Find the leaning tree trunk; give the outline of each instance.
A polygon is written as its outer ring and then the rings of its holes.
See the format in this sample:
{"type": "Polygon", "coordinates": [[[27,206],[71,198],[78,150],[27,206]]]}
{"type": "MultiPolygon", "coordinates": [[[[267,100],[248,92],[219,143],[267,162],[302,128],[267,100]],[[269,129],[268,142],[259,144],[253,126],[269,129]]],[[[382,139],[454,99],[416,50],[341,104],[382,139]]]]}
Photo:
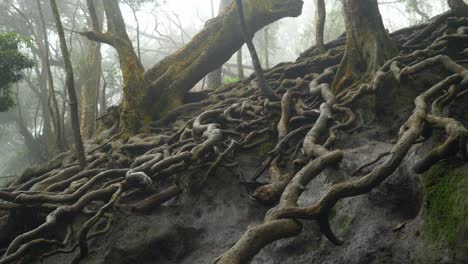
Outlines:
{"type": "MultiPolygon", "coordinates": [[[[92,137],[96,129],[97,107],[100,84],[101,70],[101,44],[95,41],[85,40],[84,54],[85,58],[81,64],[80,71],[80,76],[82,80],[81,87],[81,131],[84,138],[88,139],[92,137]]],[[[89,19],[88,23],[94,29],[100,30],[102,27],[104,12],[101,1],[95,1],[96,5],[96,19],[89,19]]]]}
{"type": "Polygon", "coordinates": [[[86,161],[83,144],[80,131],[77,96],[74,85],[74,78],[72,65],[65,37],[62,23],[60,17],[56,2],[55,0],[50,0],[52,11],[55,21],[59,38],[62,55],[64,60],[66,76],[66,85],[68,93],[70,109],[71,121],[76,152],[77,158],[80,168],[84,169],[86,166],[86,161]]]}
{"type": "Polygon", "coordinates": [[[332,85],[332,91],[336,93],[352,85],[356,82],[371,76],[387,60],[397,55],[398,51],[395,45],[389,37],[384,27],[378,7],[377,0],[343,0],[343,4],[346,26],[346,51],[335,78],[332,85]]]}
{"type": "MultiPolygon", "coordinates": [[[[202,31],[197,34],[186,46],[163,60],[145,73],[145,79],[151,83],[146,102],[151,108],[152,115],[157,118],[163,116],[173,109],[181,105],[184,95],[200,80],[208,73],[222,65],[244,44],[236,5],[232,4],[227,9],[224,14],[208,22],[202,31]]],[[[250,32],[252,33],[273,22],[284,17],[300,15],[303,2],[298,0],[249,0],[244,3],[245,20],[250,32]]]]}

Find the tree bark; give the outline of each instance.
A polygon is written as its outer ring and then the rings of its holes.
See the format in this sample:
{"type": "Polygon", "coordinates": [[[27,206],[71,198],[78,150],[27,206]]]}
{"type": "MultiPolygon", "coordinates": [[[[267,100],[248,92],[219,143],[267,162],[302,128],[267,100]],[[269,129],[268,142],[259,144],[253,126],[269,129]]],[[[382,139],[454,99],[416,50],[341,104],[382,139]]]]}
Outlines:
{"type": "Polygon", "coordinates": [[[237,71],[238,79],[241,80],[245,78],[244,71],[243,61],[242,54],[242,46],[237,52],[237,71]]]}
{"type": "Polygon", "coordinates": [[[269,26],[266,26],[264,29],[264,39],[265,45],[264,56],[265,68],[270,68],[269,50],[269,26]]]}
{"type": "Polygon", "coordinates": [[[72,64],[70,58],[66,41],[63,26],[60,17],[56,2],[55,0],[50,0],[51,7],[54,17],[60,42],[60,46],[62,54],[64,60],[66,76],[66,85],[68,90],[71,120],[74,140],[76,153],[79,164],[83,170],[86,166],[86,159],[80,131],[79,118],[77,98],[75,89],[74,84],[74,78],[72,64]]]}
{"type": "Polygon", "coordinates": [[[321,53],[325,52],[324,37],[324,29],[326,18],[326,12],[325,1],[323,0],[317,0],[316,3],[317,12],[316,27],[316,46],[319,52],[321,53]]]}
{"type": "MultiPolygon", "coordinates": [[[[95,41],[85,40],[85,48],[84,52],[85,60],[81,63],[80,72],[80,78],[82,79],[81,86],[82,84],[81,91],[81,132],[84,138],[88,139],[93,136],[96,129],[97,107],[99,94],[101,71],[101,51],[100,53],[101,44],[95,41]]],[[[96,17],[95,19],[88,18],[88,23],[93,29],[98,30],[102,29],[104,11],[102,5],[102,1],[95,1],[96,17]]]]}
{"type": "Polygon", "coordinates": [[[107,109],[107,101],[106,94],[107,82],[103,73],[102,69],[101,67],[101,72],[100,72],[102,79],[103,82],[102,87],[100,98],[100,115],[102,115],[106,113],[107,109]]]}
{"type": "Polygon", "coordinates": [[[362,80],[376,72],[384,62],[398,54],[398,50],[389,37],[384,27],[378,7],[377,0],[343,0],[343,4],[346,26],[346,51],[335,78],[332,85],[332,90],[335,94],[358,81],[362,80]]]}

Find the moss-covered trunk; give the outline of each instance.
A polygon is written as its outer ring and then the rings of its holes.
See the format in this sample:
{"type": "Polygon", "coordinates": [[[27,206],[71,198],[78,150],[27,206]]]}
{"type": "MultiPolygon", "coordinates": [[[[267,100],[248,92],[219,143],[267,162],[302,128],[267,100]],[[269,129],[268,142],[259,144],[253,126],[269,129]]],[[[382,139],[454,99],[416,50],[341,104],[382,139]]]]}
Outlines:
{"type": "Polygon", "coordinates": [[[104,8],[107,21],[107,32],[103,34],[97,26],[98,20],[94,1],[87,0],[88,7],[93,24],[93,30],[83,34],[89,38],[89,39],[108,44],[114,47],[118,53],[120,66],[123,77],[123,95],[120,107],[120,126],[126,130],[131,132],[137,130],[149,122],[150,118],[148,105],[145,105],[144,100],[149,84],[143,77],[144,70],[140,61],[133,48],[132,43],[126,31],[125,23],[117,0],[103,0],[104,8]]]}
{"type": "Polygon", "coordinates": [[[397,55],[398,51],[395,45],[389,37],[384,27],[378,7],[377,0],[343,0],[344,11],[346,26],[346,51],[336,76],[333,82],[332,87],[333,92],[336,93],[355,83],[372,75],[387,60],[397,55]]]}

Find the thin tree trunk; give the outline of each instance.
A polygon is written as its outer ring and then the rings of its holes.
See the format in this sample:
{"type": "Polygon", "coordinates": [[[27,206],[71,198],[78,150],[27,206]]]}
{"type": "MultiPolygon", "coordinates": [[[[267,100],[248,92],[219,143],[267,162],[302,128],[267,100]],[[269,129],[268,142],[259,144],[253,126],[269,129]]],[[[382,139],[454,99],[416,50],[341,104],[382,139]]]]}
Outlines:
{"type": "Polygon", "coordinates": [[[66,133],[65,118],[66,112],[67,94],[67,88],[65,84],[66,83],[66,79],[65,82],[62,78],[63,84],[62,91],[63,97],[62,95],[62,100],[61,119],[61,127],[63,128],[62,130],[64,141],[64,145],[65,149],[68,149],[68,143],[66,139],[66,133]]]}
{"type": "Polygon", "coordinates": [[[249,33],[245,20],[243,8],[242,0],[236,0],[239,15],[240,19],[241,27],[244,39],[251,55],[254,68],[255,68],[256,80],[261,91],[264,96],[271,100],[280,100],[280,98],[271,88],[266,81],[255,47],[252,41],[253,34],[249,33]]]}
{"type": "Polygon", "coordinates": [[[43,36],[44,44],[44,59],[43,61],[45,64],[49,89],[49,103],[51,100],[53,108],[51,112],[52,116],[52,119],[56,136],[56,145],[59,152],[63,152],[65,149],[65,147],[61,123],[60,113],[58,104],[55,93],[54,86],[52,71],[51,70],[49,58],[50,58],[49,51],[50,51],[48,38],[47,31],[44,18],[41,4],[40,0],[36,0],[39,13],[41,24],[43,36]]]}
{"type": "MultiPolygon", "coordinates": [[[[214,89],[222,85],[222,67],[220,67],[215,70],[211,72],[207,75],[207,89],[210,90],[214,89]]],[[[218,10],[218,15],[222,14],[223,11],[228,7],[232,0],[220,0],[220,2],[218,10]]],[[[214,16],[214,10],[213,1],[211,1],[212,15],[213,18],[214,16]]]]}
{"type": "MultiPolygon", "coordinates": [[[[83,138],[88,139],[94,135],[96,128],[97,109],[100,85],[101,73],[101,43],[85,39],[85,44],[84,55],[86,59],[81,63],[80,71],[80,75],[83,80],[81,83],[81,121],[80,123],[81,127],[81,131],[83,138]]],[[[93,23],[92,19],[88,19],[88,25],[92,28],[96,27],[96,31],[102,29],[104,12],[102,4],[102,1],[95,1],[96,7],[97,24],[93,23]]]]}
{"type": "Polygon", "coordinates": [[[245,78],[244,71],[242,53],[242,47],[238,50],[237,55],[237,73],[239,80],[241,80],[245,78]]]}
{"type": "Polygon", "coordinates": [[[103,73],[102,68],[101,69],[101,77],[103,81],[102,89],[100,99],[100,114],[103,115],[107,110],[106,92],[107,84],[107,82],[103,73]]]}
{"type": "Polygon", "coordinates": [[[326,51],[324,43],[324,29],[326,18],[326,12],[325,1],[323,0],[317,0],[316,4],[317,8],[316,25],[316,46],[319,52],[322,53],[326,51]]]}
{"type": "Polygon", "coordinates": [[[86,166],[86,159],[82,140],[80,131],[79,118],[77,99],[74,83],[73,69],[68,50],[63,27],[60,17],[56,2],[55,0],[50,0],[51,7],[58,33],[60,42],[60,46],[62,54],[64,60],[66,76],[66,85],[68,89],[69,100],[70,108],[70,112],[73,134],[75,145],[76,153],[79,165],[83,170],[86,166]]]}
{"type": "Polygon", "coordinates": [[[269,55],[269,26],[266,26],[264,29],[264,37],[265,47],[264,54],[265,64],[265,68],[270,68],[269,55]]]}
{"type": "MultiPolygon", "coordinates": [[[[39,69],[37,65],[39,64],[37,60],[35,60],[36,62],[35,72],[38,77],[39,89],[39,98],[41,107],[42,119],[42,132],[44,136],[47,152],[45,159],[47,159],[53,156],[56,149],[56,137],[54,136],[53,129],[52,121],[50,117],[52,113],[52,109],[50,107],[49,103],[49,98],[47,86],[47,76],[45,68],[39,69]]],[[[30,85],[33,90],[34,83],[29,84],[30,85]]]]}
{"type": "Polygon", "coordinates": [[[141,57],[140,40],[140,31],[139,20],[136,14],[136,10],[131,4],[130,7],[131,7],[135,22],[136,22],[137,46],[137,52],[138,58],[140,61],[141,63],[141,57]]]}

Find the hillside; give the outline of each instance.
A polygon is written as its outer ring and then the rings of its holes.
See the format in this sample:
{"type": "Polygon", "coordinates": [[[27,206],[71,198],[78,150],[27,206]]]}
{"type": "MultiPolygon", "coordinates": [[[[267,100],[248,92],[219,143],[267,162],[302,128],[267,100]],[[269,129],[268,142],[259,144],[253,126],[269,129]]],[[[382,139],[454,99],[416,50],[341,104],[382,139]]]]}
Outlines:
{"type": "Polygon", "coordinates": [[[467,162],[468,90],[468,19],[447,12],[423,24],[389,34],[400,51],[400,55],[386,62],[377,73],[345,92],[333,95],[329,88],[345,50],[345,37],[326,43],[327,53],[321,55],[313,46],[294,62],[285,62],[265,71],[267,82],[282,98],[281,102],[270,101],[260,94],[254,75],[237,83],[227,84],[213,91],[189,93],[183,105],[162,119],[152,123],[151,130],[133,136],[118,132],[118,119],[112,110],[102,122],[102,133],[85,144],[88,166],[81,172],[72,151],[62,154],[46,164],[28,169],[0,193],[0,247],[5,251],[0,263],[233,263],[252,258],[251,263],[462,263],[468,261],[466,235],[468,231],[467,216],[468,167],[467,162]]]}

